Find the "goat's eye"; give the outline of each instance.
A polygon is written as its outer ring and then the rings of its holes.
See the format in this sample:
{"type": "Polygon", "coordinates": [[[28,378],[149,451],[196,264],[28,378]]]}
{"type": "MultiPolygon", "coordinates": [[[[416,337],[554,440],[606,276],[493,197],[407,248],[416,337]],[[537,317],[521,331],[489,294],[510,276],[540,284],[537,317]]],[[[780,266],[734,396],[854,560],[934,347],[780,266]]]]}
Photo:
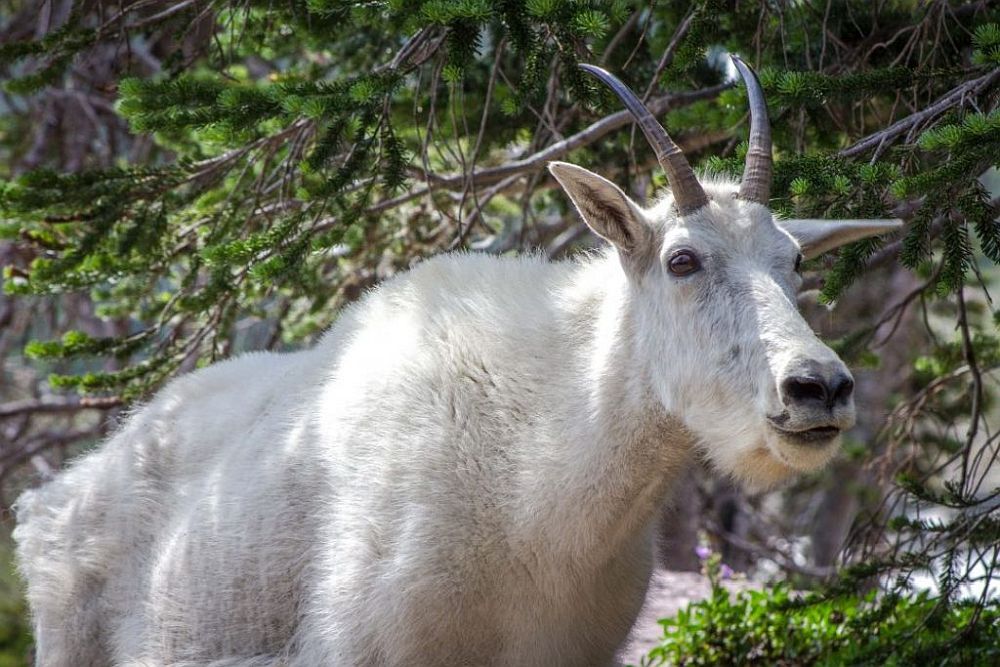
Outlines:
{"type": "Polygon", "coordinates": [[[794,271],[797,273],[801,273],[801,265],[804,257],[800,254],[798,254],[795,260],[794,265],[794,271]]]}
{"type": "Polygon", "coordinates": [[[668,261],[668,268],[671,273],[676,276],[684,276],[692,274],[701,268],[700,262],[695,254],[686,250],[681,250],[672,255],[668,261]]]}

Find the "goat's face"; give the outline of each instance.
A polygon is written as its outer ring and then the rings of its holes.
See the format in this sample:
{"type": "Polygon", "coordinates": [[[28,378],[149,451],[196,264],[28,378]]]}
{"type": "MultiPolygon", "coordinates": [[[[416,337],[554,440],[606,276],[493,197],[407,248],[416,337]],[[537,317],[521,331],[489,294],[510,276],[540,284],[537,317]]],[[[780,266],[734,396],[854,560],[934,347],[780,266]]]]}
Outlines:
{"type": "Polygon", "coordinates": [[[796,309],[800,262],[840,244],[897,227],[894,221],[775,221],[766,206],[739,198],[733,185],[706,186],[706,204],[685,215],[679,215],[671,197],[645,211],[608,180],[574,165],[553,162],[551,169],[588,224],[615,246],[625,273],[636,365],[628,371],[643,376],[668,411],[681,418],[715,466],[756,489],[772,486],[797,472],[818,469],[837,451],[840,433],[854,424],[853,378],[839,357],[819,340],[796,309]]]}
{"type": "Polygon", "coordinates": [[[798,471],[811,471],[825,464],[837,450],[840,433],[854,424],[853,377],[838,356],[818,339],[796,308],[803,249],[799,242],[775,222],[766,206],[737,199],[734,187],[706,187],[709,203],[686,217],[676,217],[669,201],[647,213],[647,223],[654,231],[655,259],[628,281],[636,297],[637,339],[652,371],[650,379],[662,403],[681,417],[699,440],[705,454],[717,467],[756,487],[769,486],[798,471]]]}
{"type": "Polygon", "coordinates": [[[703,188],[680,150],[634,92],[610,73],[588,64],[581,67],[607,85],[624,102],[653,149],[670,182],[672,195],[650,211],[644,211],[613,183],[582,168],[563,163],[552,163],[549,168],[569,195],[587,224],[616,247],[629,287],[628,301],[634,323],[632,344],[640,367],[629,370],[647,380],[667,410],[681,418],[715,466],[756,488],[769,487],[796,472],[814,470],[827,462],[836,450],[841,432],[854,424],[853,379],[840,358],[816,337],[795,308],[799,262],[842,244],[896,228],[899,221],[833,221],[799,220],[776,223],[767,207],[772,170],[770,129],[762,90],[754,72],[735,55],[732,62],[747,86],[751,123],[746,166],[738,191],[732,185],[703,188]]]}

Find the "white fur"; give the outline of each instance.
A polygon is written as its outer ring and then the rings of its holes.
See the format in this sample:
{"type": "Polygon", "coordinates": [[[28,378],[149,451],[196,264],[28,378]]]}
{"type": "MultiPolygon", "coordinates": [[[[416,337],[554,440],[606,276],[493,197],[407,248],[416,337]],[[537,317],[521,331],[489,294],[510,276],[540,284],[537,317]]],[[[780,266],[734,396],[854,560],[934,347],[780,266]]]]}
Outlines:
{"type": "Polygon", "coordinates": [[[633,276],[613,250],[567,263],[458,254],[434,259],[384,284],[345,312],[316,348],[292,354],[249,354],[181,377],[164,388],[109,440],[46,486],[25,492],[18,502],[18,556],[34,618],[40,666],[104,665],[510,665],[598,665],[610,663],[639,610],[650,572],[654,518],[673,482],[695,450],[750,485],[766,486],[827,461],[836,445],[811,450],[782,443],[765,419],[777,409],[776,377],[795,354],[836,358],[814,336],[794,310],[794,239],[774,225],[766,208],[735,201],[729,184],[708,187],[713,203],[680,221],[668,200],[642,215],[666,253],[679,242],[697,246],[724,279],[714,287],[673,280],[660,258],[633,276]]]}

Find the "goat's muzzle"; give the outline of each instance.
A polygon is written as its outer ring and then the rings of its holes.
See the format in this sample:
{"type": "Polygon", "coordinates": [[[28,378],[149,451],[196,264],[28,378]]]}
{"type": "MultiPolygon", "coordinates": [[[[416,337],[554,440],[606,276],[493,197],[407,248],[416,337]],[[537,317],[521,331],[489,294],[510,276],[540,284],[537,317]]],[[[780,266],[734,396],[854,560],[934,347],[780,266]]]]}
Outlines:
{"type": "Polygon", "coordinates": [[[853,391],[855,382],[840,360],[823,363],[810,360],[793,365],[778,385],[780,399],[784,407],[781,414],[767,417],[771,427],[781,435],[784,440],[797,444],[814,446],[827,444],[839,435],[841,431],[852,426],[854,422],[853,391]]]}

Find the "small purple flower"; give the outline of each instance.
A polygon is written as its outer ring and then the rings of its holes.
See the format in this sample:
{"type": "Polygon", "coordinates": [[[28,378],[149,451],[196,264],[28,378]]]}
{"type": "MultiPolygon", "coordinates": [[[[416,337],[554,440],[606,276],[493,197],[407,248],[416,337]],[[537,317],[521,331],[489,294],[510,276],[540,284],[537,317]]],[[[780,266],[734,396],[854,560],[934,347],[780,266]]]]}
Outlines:
{"type": "Polygon", "coordinates": [[[710,548],[704,545],[700,545],[694,548],[695,553],[699,560],[704,561],[708,559],[711,556],[712,552],[710,548]]]}
{"type": "Polygon", "coordinates": [[[732,579],[735,573],[733,569],[729,566],[724,563],[720,565],[719,573],[722,580],[732,579]]]}

